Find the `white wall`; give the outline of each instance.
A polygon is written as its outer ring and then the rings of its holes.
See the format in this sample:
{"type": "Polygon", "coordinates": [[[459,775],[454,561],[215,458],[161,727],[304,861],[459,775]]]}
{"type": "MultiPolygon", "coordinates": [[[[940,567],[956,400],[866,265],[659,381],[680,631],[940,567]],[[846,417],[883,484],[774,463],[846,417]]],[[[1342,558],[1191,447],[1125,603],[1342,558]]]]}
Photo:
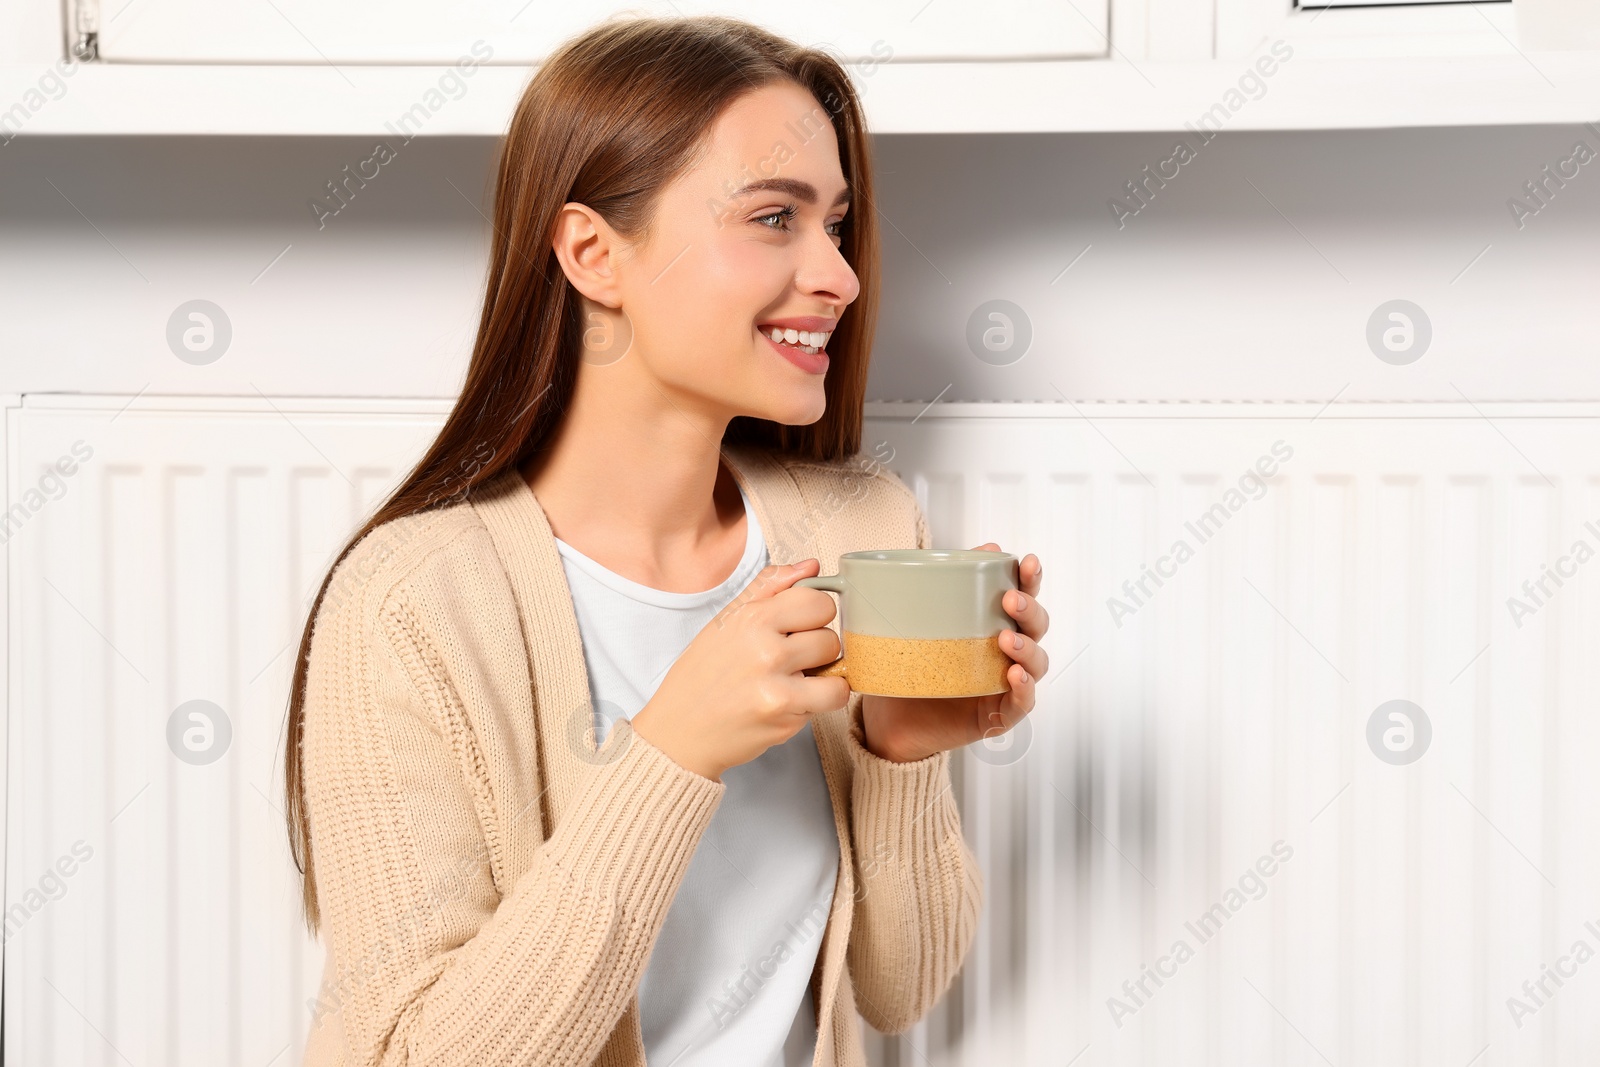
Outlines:
{"type": "MultiPolygon", "coordinates": [[[[1519,230],[1506,202],[1581,139],[1600,152],[1600,134],[1581,126],[1221,134],[1119,230],[1107,202],[1172,151],[1173,134],[1104,134],[890,137],[879,140],[886,292],[871,397],[969,399],[1439,399],[1563,399],[1600,397],[1592,307],[1600,272],[1592,244],[1600,222],[1600,162],[1585,167],[1519,230]],[[1035,330],[1029,354],[1011,366],[993,367],[973,357],[963,336],[970,311],[993,297],[1021,305],[1035,330]],[[1415,364],[1395,367],[1375,359],[1363,337],[1370,312],[1394,297],[1416,301],[1433,321],[1433,347],[1415,364]]],[[[459,383],[477,317],[488,224],[479,212],[492,182],[493,142],[480,138],[414,140],[320,231],[307,204],[332,179],[373,152],[365,139],[20,138],[0,149],[0,389],[419,396],[449,396],[459,383]],[[181,363],[165,346],[165,322],[176,305],[199,296],[220,304],[235,328],[230,351],[207,367],[181,363]]]]}

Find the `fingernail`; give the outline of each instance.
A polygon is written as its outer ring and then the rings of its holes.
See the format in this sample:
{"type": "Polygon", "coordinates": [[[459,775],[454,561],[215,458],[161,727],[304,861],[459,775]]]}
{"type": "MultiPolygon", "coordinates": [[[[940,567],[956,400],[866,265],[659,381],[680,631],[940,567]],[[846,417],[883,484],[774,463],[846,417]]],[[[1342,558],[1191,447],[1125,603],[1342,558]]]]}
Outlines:
{"type": "Polygon", "coordinates": [[[1014,649],[1019,650],[1022,648],[1023,644],[1022,638],[1020,634],[1014,633],[1012,636],[1012,645],[1014,649]]]}

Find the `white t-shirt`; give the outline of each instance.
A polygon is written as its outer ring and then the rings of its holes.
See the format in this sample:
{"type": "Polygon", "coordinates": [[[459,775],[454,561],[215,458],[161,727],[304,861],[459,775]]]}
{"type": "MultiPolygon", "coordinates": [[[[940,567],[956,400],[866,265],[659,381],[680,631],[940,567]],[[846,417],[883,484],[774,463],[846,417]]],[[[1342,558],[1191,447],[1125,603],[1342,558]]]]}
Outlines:
{"type": "MultiPolygon", "coordinates": [[[[839,844],[819,755],[809,723],[787,742],[722,775],[726,790],[669,910],[642,979],[639,994],[642,1032],[650,1067],[798,1067],[813,1062],[817,1018],[808,987],[835,888],[839,844]]],[[[734,572],[714,589],[691,593],[662,591],[625,579],[556,538],[574,603],[591,684],[597,742],[603,740],[616,718],[629,718],[645,705],[675,660],[715,614],[745,588],[768,561],[762,530],[741,486],[748,530],[745,552],[734,572]]]]}

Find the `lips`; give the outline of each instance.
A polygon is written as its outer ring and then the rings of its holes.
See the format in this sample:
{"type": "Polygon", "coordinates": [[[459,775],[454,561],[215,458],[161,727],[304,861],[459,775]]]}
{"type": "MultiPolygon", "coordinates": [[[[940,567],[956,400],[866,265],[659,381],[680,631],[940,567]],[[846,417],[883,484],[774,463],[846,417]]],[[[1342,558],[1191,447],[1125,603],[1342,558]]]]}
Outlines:
{"type": "Polygon", "coordinates": [[[825,348],[838,323],[838,318],[827,316],[796,316],[759,322],[756,327],[765,342],[795,365],[810,373],[821,373],[827,369],[828,359],[825,348]]]}
{"type": "Polygon", "coordinates": [[[770,347],[792,364],[811,374],[823,374],[829,365],[829,357],[824,350],[814,347],[803,347],[783,341],[774,341],[770,330],[761,331],[762,342],[770,347]]]}

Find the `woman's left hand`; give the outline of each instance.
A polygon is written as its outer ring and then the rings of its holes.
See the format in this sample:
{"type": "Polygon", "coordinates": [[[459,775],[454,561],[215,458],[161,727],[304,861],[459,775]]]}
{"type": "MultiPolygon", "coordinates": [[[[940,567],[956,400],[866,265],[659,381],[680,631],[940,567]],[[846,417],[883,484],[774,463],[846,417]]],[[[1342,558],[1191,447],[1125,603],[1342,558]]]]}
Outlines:
{"type": "MultiPolygon", "coordinates": [[[[1017,623],[1020,632],[1007,630],[995,637],[1003,651],[1014,661],[1005,673],[1011,689],[1005,693],[963,698],[906,698],[863,695],[862,716],[867,749],[883,758],[897,762],[914,761],[988,737],[999,736],[1014,727],[1035,705],[1037,680],[1048,672],[1048,656],[1038,643],[1049,627],[1049,616],[1036,597],[1041,584],[1042,564],[1031,552],[1019,564],[1019,590],[1008,591],[1001,600],[1004,608],[1017,623]],[[1020,647],[1014,647],[1013,640],[1019,638],[1020,647]]],[[[998,544],[991,542],[976,547],[982,550],[1000,551],[998,544]]]]}

